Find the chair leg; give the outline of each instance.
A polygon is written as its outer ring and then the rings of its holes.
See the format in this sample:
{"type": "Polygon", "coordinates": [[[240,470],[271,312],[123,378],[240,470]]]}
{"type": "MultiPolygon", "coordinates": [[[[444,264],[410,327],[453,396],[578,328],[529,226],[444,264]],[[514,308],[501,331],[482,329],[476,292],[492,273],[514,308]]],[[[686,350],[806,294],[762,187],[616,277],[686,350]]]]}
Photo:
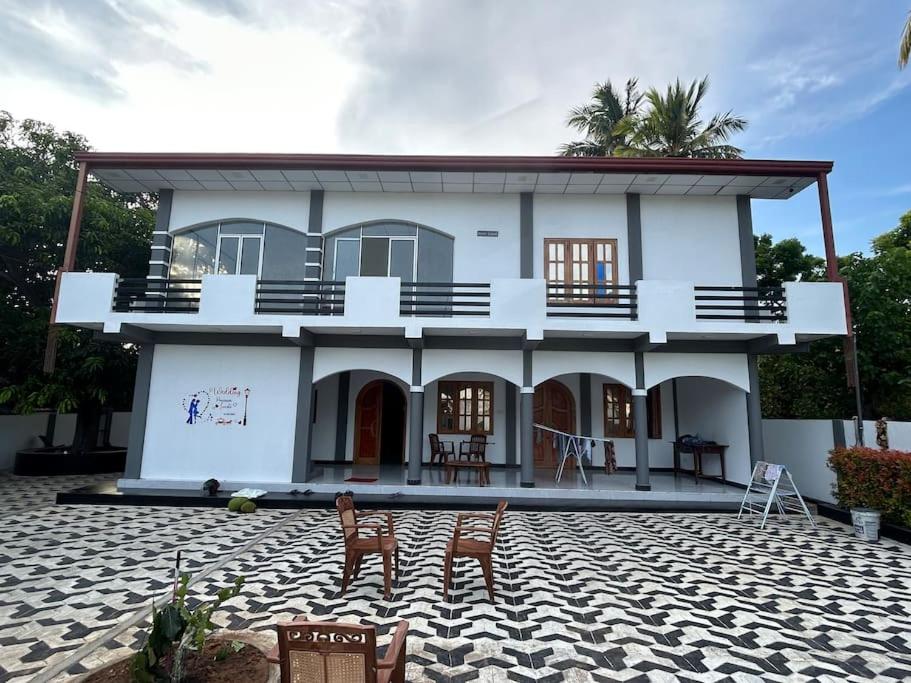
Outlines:
{"type": "Polygon", "coordinates": [[[343,572],[341,594],[344,595],[349,584],[354,563],[354,558],[352,554],[346,553],[343,572]]]}
{"type": "Polygon", "coordinates": [[[384,578],[385,598],[388,600],[391,596],[391,553],[384,552],[382,553],[383,559],[383,570],[384,578]]]}
{"type": "Polygon", "coordinates": [[[478,557],[479,561],[491,601],[493,602],[495,598],[494,593],[492,565],[492,556],[487,556],[485,557],[478,557]]]}
{"type": "Polygon", "coordinates": [[[397,544],[395,548],[394,561],[394,572],[395,580],[398,581],[399,579],[399,548],[397,544]]]}
{"type": "Polygon", "coordinates": [[[444,602],[448,601],[448,594],[451,581],[452,560],[452,556],[450,553],[446,553],[444,559],[444,567],[443,596],[444,602]]]}
{"type": "Polygon", "coordinates": [[[360,568],[361,570],[362,557],[358,556],[354,562],[352,576],[352,581],[357,580],[359,576],[360,568]]]}

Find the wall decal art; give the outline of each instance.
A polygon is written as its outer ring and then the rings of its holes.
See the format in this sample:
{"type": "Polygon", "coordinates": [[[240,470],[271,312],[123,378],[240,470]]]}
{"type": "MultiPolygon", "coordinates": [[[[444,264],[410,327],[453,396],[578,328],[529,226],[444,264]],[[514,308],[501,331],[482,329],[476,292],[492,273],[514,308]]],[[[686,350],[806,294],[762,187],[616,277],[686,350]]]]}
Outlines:
{"type": "Polygon", "coordinates": [[[204,424],[212,424],[220,426],[247,426],[249,397],[251,392],[250,387],[226,386],[215,386],[186,395],[182,400],[181,404],[185,417],[185,423],[189,425],[204,424]]]}

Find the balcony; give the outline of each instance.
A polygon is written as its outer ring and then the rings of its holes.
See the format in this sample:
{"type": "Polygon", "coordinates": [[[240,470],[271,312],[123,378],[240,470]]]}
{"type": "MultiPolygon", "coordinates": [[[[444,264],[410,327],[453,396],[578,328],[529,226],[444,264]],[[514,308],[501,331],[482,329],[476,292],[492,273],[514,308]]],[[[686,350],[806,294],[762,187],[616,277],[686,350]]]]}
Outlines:
{"type": "Polygon", "coordinates": [[[400,282],[399,278],[351,277],[342,282],[256,280],[248,275],[206,275],[201,281],[127,280],[110,273],[64,273],[56,321],[117,334],[123,325],[159,331],[255,332],[297,337],[303,329],[313,333],[419,335],[468,334],[523,337],[530,339],[591,337],[647,340],[654,345],[673,340],[746,340],[775,337],[779,346],[846,333],[842,286],[837,283],[787,283],[781,288],[748,288],[729,286],[695,286],[691,281],[645,280],[629,285],[555,285],[532,279],[495,279],[487,283],[400,282]]]}

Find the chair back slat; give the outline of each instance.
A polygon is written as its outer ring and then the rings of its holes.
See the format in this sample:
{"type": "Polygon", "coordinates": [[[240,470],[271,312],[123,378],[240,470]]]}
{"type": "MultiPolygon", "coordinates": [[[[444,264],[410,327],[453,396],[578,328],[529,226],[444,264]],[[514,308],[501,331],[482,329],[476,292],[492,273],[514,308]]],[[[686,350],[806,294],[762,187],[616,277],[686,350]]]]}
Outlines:
{"type": "Polygon", "coordinates": [[[353,499],[349,496],[339,496],[336,500],[336,507],[339,514],[346,545],[358,538],[358,530],[352,527],[357,524],[353,499]]]}
{"type": "Polygon", "coordinates": [[[492,528],[493,530],[491,536],[491,548],[495,546],[500,525],[506,509],[508,506],[508,501],[499,501],[494,517],[492,528]]]}
{"type": "Polygon", "coordinates": [[[292,622],[277,625],[281,678],[282,682],[307,683],[377,683],[376,636],[375,627],[331,622],[292,622]]]}

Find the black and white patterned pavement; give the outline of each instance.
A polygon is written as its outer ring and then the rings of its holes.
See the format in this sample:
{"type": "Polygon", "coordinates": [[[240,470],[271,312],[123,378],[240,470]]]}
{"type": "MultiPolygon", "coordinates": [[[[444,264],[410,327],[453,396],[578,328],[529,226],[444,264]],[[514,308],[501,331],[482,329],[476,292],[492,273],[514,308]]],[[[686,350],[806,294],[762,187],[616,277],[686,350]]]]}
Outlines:
{"type": "MultiPolygon", "coordinates": [[[[245,517],[210,508],[50,506],[28,480],[0,477],[0,495],[11,511],[0,512],[0,680],[62,680],[127,653],[139,636],[139,628],[117,626],[147,610],[151,598],[167,591],[173,554],[181,547],[191,571],[202,575],[193,592],[210,593],[239,574],[246,576],[245,590],[217,616],[223,627],[259,631],[268,640],[276,621],[298,615],[377,624],[383,644],[398,619],[409,619],[408,678],[412,681],[723,681],[820,681],[911,680],[911,548],[887,540],[872,546],[853,539],[849,528],[823,519],[817,532],[801,521],[771,521],[766,530],[728,514],[674,514],[507,512],[495,568],[500,589],[496,604],[489,604],[477,564],[458,564],[452,603],[441,602],[443,547],[451,532],[454,513],[410,510],[395,513],[397,535],[402,546],[402,576],[389,602],[382,599],[381,576],[376,561],[366,565],[344,599],[339,594],[342,552],[336,515],[328,511],[264,511],[245,517]]],[[[67,481],[44,481],[43,486],[67,487],[67,481]]]]}

